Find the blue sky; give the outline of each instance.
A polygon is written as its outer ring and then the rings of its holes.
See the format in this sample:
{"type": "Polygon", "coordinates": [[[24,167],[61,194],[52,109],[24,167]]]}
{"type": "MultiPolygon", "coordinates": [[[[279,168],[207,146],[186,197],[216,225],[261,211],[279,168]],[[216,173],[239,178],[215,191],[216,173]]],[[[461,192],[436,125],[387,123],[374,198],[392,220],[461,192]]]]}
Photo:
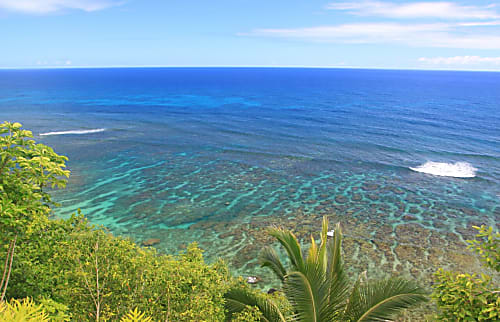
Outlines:
{"type": "Polygon", "coordinates": [[[337,67],[500,70],[500,2],[476,0],[460,1],[384,1],[360,0],[356,1],[280,0],[194,0],[190,1],[170,0],[0,0],[0,68],[115,66],[314,66],[337,67]]]}

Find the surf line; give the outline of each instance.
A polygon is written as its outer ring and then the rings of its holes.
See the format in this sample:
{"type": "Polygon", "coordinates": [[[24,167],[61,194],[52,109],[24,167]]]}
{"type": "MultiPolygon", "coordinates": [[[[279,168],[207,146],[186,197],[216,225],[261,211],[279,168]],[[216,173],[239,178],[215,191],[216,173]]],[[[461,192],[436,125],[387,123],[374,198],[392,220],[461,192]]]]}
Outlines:
{"type": "Polygon", "coordinates": [[[105,129],[103,128],[98,128],[100,129],[80,130],[74,130],[62,131],[58,131],[42,133],[38,134],[41,136],[45,136],[62,135],[79,135],[86,134],[97,133],[105,131],[105,129]]]}
{"type": "Polygon", "coordinates": [[[438,176],[443,176],[461,178],[472,178],[476,176],[477,169],[473,167],[470,163],[464,162],[447,163],[443,162],[436,162],[428,161],[420,166],[414,167],[410,167],[411,170],[418,172],[425,173],[438,176]]]}

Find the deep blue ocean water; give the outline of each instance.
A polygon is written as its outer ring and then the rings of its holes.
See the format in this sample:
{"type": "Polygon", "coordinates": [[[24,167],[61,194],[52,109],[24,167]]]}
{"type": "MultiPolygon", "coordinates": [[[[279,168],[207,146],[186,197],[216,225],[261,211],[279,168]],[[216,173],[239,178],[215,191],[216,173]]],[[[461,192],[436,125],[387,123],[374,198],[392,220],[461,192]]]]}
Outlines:
{"type": "Polygon", "coordinates": [[[427,261],[448,256],[434,249],[459,248],[470,232],[470,224],[500,225],[500,73],[332,69],[208,68],[0,70],[0,120],[18,121],[33,132],[36,139],[55,148],[56,152],[69,156],[68,166],[72,173],[68,189],[53,193],[62,206],[55,215],[66,217],[80,208],[95,224],[104,224],[114,233],[129,236],[139,241],[159,237],[158,249],[174,254],[190,242],[196,241],[205,249],[208,260],[223,256],[237,272],[252,273],[258,251],[268,240],[260,240],[264,228],[271,224],[291,225],[301,237],[319,229],[320,216],[327,215],[345,225],[347,236],[363,238],[368,242],[349,245],[358,257],[368,252],[369,261],[359,261],[360,265],[397,270],[425,265],[413,258],[418,250],[427,261]]]}

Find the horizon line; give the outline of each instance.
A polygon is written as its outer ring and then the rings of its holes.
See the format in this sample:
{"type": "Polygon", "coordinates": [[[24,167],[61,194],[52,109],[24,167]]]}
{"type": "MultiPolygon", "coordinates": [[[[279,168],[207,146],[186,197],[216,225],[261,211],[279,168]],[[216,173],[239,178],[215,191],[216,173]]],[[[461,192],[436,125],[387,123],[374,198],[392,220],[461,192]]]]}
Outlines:
{"type": "Polygon", "coordinates": [[[140,68],[266,68],[273,69],[271,68],[282,69],[287,68],[294,69],[292,68],[301,69],[348,69],[371,70],[379,70],[424,71],[449,71],[472,72],[500,72],[500,68],[496,70],[492,69],[466,69],[444,68],[427,68],[409,67],[405,68],[389,67],[371,67],[349,66],[326,66],[304,65],[223,65],[111,65],[107,66],[43,66],[21,67],[0,67],[0,70],[40,70],[63,69],[122,69],[131,68],[129,69],[140,68]]]}

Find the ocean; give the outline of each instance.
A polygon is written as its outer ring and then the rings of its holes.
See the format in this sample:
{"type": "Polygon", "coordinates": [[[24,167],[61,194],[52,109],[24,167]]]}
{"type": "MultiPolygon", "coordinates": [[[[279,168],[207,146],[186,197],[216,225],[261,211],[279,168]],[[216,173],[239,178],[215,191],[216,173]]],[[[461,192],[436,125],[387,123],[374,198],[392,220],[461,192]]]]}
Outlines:
{"type": "Polygon", "coordinates": [[[32,131],[36,140],[69,157],[68,167],[72,173],[67,189],[52,192],[61,205],[53,215],[67,218],[79,208],[94,224],[103,225],[115,234],[130,237],[140,243],[151,238],[160,239],[155,246],[162,252],[176,254],[192,242],[197,242],[210,262],[222,257],[236,274],[268,276],[257,265],[258,252],[272,241],[265,232],[270,225],[293,229],[306,244],[311,233],[320,231],[322,216],[327,215],[331,223],[341,222],[346,238],[344,244],[346,259],[352,271],[367,270],[373,275],[399,273],[427,279],[438,267],[477,267],[477,262],[465,248],[464,241],[474,236],[472,225],[486,224],[500,227],[500,73],[476,72],[286,68],[111,68],[100,69],[0,70],[0,120],[16,121],[32,131]]]}

